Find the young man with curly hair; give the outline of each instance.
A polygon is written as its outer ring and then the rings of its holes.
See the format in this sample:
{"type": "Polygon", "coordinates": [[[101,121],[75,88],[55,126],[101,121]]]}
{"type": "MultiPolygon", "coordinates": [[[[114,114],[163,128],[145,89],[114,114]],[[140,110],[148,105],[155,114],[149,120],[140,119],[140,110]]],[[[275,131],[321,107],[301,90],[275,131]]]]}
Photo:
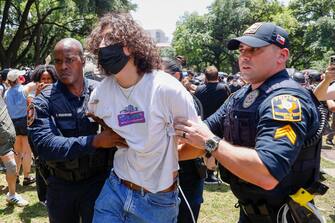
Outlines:
{"type": "Polygon", "coordinates": [[[177,145],[172,126],[175,117],[187,117],[197,122],[197,114],[195,110],[192,97],[186,90],[181,83],[170,75],[160,70],[161,62],[156,46],[143,30],[132,18],[129,14],[121,13],[112,13],[103,17],[98,25],[92,32],[87,41],[87,48],[98,57],[98,64],[107,76],[92,94],[89,104],[89,109],[117,133],[126,140],[129,148],[117,150],[114,161],[114,168],[106,182],[96,202],[93,222],[150,222],[154,223],[177,222],[178,208],[179,203],[177,185],[178,161],[177,145]]]}

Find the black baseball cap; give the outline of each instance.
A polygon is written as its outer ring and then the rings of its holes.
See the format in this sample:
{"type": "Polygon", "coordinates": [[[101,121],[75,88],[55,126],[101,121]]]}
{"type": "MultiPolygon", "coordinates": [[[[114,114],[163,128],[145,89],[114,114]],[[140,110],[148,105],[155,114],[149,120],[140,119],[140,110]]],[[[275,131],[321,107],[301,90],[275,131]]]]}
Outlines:
{"type": "Polygon", "coordinates": [[[296,71],[297,72],[293,73],[292,78],[294,80],[300,84],[306,84],[306,80],[305,76],[302,72],[296,71]]]}
{"type": "Polygon", "coordinates": [[[289,43],[288,34],[283,28],[272,23],[266,22],[258,22],[249,27],[243,34],[243,36],[235,38],[229,41],[227,46],[229,50],[235,50],[239,48],[240,43],[243,43],[251,47],[258,48],[273,44],[281,48],[289,48],[289,43]]]}
{"type": "Polygon", "coordinates": [[[0,71],[0,72],[2,80],[5,81],[7,79],[7,75],[10,70],[9,68],[6,68],[0,71]]]}
{"type": "Polygon", "coordinates": [[[176,60],[167,58],[163,58],[163,63],[165,70],[167,70],[173,73],[178,72],[182,72],[182,70],[178,63],[177,64],[176,60]]]}

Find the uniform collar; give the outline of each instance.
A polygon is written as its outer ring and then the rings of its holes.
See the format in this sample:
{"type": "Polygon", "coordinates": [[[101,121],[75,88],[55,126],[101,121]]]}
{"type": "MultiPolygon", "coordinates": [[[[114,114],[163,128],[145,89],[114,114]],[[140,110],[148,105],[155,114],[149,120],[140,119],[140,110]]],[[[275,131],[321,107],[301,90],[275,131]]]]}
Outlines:
{"type": "Polygon", "coordinates": [[[265,92],[275,84],[280,82],[284,80],[290,79],[289,74],[288,74],[286,69],[284,69],[273,75],[264,82],[258,89],[265,92]]]}
{"type": "MultiPolygon", "coordinates": [[[[78,96],[75,95],[70,92],[66,86],[66,85],[59,81],[56,82],[56,87],[69,99],[78,99],[78,96]]],[[[87,96],[85,95],[89,94],[88,81],[85,77],[84,80],[84,89],[82,95],[79,97],[87,96]]]]}

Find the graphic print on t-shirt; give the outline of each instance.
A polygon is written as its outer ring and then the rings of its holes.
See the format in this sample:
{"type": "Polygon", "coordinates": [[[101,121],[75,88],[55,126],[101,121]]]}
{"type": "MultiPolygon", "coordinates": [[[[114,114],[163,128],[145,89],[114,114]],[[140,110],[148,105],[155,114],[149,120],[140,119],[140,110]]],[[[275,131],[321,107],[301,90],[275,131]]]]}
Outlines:
{"type": "Polygon", "coordinates": [[[132,105],[128,105],[122,110],[118,116],[118,123],[120,127],[136,123],[144,123],[145,121],[144,113],[143,111],[139,111],[138,108],[132,105]]]}

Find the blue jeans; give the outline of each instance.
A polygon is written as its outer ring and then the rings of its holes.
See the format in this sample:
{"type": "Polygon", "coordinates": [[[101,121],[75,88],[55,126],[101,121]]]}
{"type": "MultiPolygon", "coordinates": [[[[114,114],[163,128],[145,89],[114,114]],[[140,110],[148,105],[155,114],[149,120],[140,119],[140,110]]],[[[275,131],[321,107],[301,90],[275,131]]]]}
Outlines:
{"type": "Polygon", "coordinates": [[[133,190],[128,188],[122,183],[120,178],[112,171],[104,186],[95,204],[93,223],[109,222],[118,223],[176,223],[177,221],[179,201],[178,194],[178,190],[170,192],[147,193],[133,190]]]}

